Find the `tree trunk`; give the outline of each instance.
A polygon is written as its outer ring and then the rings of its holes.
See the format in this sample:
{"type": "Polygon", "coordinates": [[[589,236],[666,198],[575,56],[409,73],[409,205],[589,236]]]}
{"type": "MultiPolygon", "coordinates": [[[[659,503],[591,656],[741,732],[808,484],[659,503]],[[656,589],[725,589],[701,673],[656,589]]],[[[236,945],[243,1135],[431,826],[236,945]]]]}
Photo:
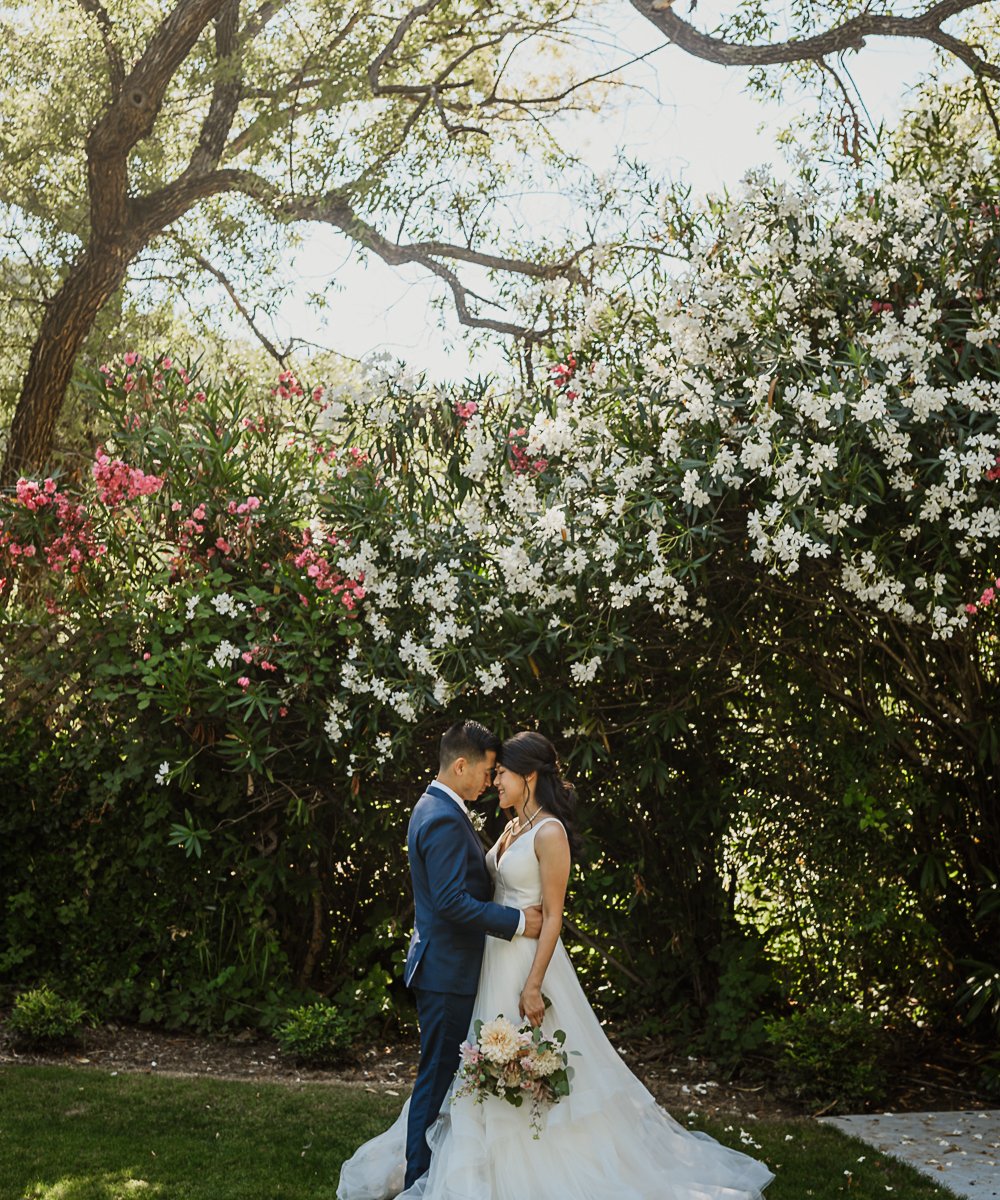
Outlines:
{"type": "Polygon", "coordinates": [[[91,243],[77,260],[59,291],[49,303],[30,356],[21,392],[10,429],[0,484],[10,486],[23,474],[44,468],[51,454],[56,425],[72,375],[75,361],[102,307],[124,280],[129,263],[139,248],[117,243],[91,243]]]}

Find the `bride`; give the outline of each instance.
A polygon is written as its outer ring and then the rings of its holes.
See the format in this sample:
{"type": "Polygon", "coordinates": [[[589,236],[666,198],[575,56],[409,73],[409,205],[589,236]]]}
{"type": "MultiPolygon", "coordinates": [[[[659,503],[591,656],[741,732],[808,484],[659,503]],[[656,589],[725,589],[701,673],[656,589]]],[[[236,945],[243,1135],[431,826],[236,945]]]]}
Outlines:
{"type": "Polygon", "coordinates": [[[549,1035],[562,1028],[574,1070],[569,1096],[542,1110],[540,1138],[534,1140],[529,1129],[529,1105],[516,1109],[499,1098],[458,1096],[455,1082],[427,1136],[432,1155],[429,1172],[403,1192],[407,1106],[388,1131],[362,1146],[342,1168],[337,1200],[561,1200],[758,1200],[773,1176],[766,1165],[701,1133],[685,1129],[660,1107],[615,1051],[585,996],[560,937],[565,892],[577,836],[574,826],[575,792],[561,777],[554,746],[538,732],[519,732],[502,744],[494,777],[501,808],[514,816],[486,857],[497,903],[519,909],[542,903],[542,929],[537,941],[517,935],[511,941],[487,937],[472,1019],[491,1020],[501,1014],[517,1023],[520,1016],[549,1035]]]}

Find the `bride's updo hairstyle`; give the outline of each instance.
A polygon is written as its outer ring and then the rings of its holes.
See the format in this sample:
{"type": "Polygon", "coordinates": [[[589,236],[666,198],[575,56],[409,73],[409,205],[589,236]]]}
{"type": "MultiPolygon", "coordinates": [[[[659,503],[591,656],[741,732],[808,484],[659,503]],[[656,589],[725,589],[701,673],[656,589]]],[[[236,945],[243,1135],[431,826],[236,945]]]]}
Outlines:
{"type": "Polygon", "coordinates": [[[496,761],[517,775],[526,776],[537,771],[535,796],[537,804],[562,822],[566,830],[572,856],[577,860],[583,843],[576,828],[577,794],[572,785],[561,777],[557,753],[551,742],[538,732],[521,731],[504,740],[496,761]]]}

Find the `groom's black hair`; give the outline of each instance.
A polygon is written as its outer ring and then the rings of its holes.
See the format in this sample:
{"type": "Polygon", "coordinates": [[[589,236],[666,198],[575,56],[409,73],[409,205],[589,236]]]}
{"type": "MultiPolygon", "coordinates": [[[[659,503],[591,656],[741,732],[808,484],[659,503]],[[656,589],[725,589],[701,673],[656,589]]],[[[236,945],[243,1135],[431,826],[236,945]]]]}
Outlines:
{"type": "Polygon", "coordinates": [[[439,766],[444,770],[460,756],[474,762],[483,759],[489,751],[498,753],[501,747],[501,741],[494,733],[476,720],[458,721],[446,730],[441,739],[439,766]]]}

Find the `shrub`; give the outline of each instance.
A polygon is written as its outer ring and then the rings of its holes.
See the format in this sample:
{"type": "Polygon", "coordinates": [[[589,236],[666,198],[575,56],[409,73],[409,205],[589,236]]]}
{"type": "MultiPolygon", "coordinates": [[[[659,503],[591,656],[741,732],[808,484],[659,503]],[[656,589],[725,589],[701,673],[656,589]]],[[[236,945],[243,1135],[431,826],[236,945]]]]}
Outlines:
{"type": "Polygon", "coordinates": [[[716,998],[708,1007],[705,1039],[711,1054],[719,1060],[735,1064],[743,1055],[757,1051],[767,1044],[767,1022],[764,1014],[778,997],[773,968],[763,940],[748,931],[741,936],[724,939],[711,957],[719,963],[720,974],[716,998]]]}
{"type": "Polygon", "coordinates": [[[46,985],[20,993],[16,998],[12,1010],[6,1022],[7,1030],[17,1044],[41,1047],[71,1043],[77,1040],[84,1024],[86,1012],[77,1001],[64,998],[46,985]]]}
{"type": "Polygon", "coordinates": [[[356,1010],[338,1007],[326,1001],[317,1002],[288,1010],[284,1020],[275,1028],[275,1036],[282,1051],[293,1056],[298,1063],[318,1066],[335,1064],[344,1060],[353,1044],[358,1040],[364,1026],[364,1016],[356,1010]]]}
{"type": "Polygon", "coordinates": [[[778,1066],[782,1080],[803,1103],[846,1109],[877,1101],[881,1096],[887,1081],[885,1062],[885,1031],[872,1015],[849,1004],[834,1003],[815,1005],[766,1022],[767,1037],[779,1050],[778,1066]]]}

